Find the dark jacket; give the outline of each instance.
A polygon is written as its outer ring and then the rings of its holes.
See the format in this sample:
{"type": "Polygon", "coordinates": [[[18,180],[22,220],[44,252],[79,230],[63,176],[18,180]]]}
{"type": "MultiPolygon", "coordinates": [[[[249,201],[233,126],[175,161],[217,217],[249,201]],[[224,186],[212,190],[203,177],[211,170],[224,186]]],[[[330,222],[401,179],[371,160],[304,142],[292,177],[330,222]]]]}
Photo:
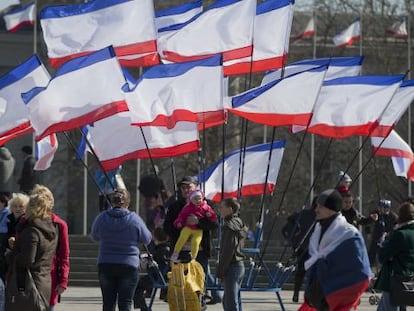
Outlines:
{"type": "Polygon", "coordinates": [[[12,192],[14,188],[13,183],[13,175],[15,168],[15,160],[9,150],[5,147],[0,147],[0,192],[12,192]]]}
{"type": "Polygon", "coordinates": [[[225,217],[222,229],[222,233],[220,247],[220,252],[219,261],[216,272],[216,276],[219,278],[223,278],[231,263],[242,261],[244,258],[242,251],[244,247],[244,242],[247,235],[247,228],[244,224],[241,218],[234,214],[225,217]]]}
{"type": "Polygon", "coordinates": [[[51,289],[51,267],[57,244],[57,236],[56,229],[51,219],[45,220],[34,218],[36,219],[26,221],[19,224],[17,228],[17,238],[11,256],[11,263],[15,265],[18,284],[24,284],[24,273],[25,269],[29,269],[40,293],[46,301],[50,301],[51,289]]]}
{"type": "MultiPolygon", "coordinates": [[[[181,197],[170,205],[167,212],[163,226],[164,231],[169,235],[170,239],[170,244],[172,251],[178,239],[180,234],[180,230],[175,228],[174,223],[178,216],[180,212],[186,204],[186,199],[181,197]]],[[[199,226],[202,231],[203,229],[203,235],[202,240],[200,244],[200,251],[203,251],[209,258],[211,255],[211,242],[210,231],[216,229],[218,225],[217,221],[211,221],[206,218],[199,218],[199,226]]]]}
{"type": "Polygon", "coordinates": [[[314,223],[315,219],[315,213],[313,209],[305,209],[301,211],[294,213],[288,217],[286,225],[282,229],[282,233],[287,242],[295,249],[300,246],[300,250],[297,251],[300,253],[306,249],[312,232],[308,232],[311,227],[314,223]],[[305,238],[301,246],[300,244],[304,238],[305,238]],[[308,234],[306,237],[305,239],[306,234],[308,234]]]}
{"type": "Polygon", "coordinates": [[[398,274],[406,276],[414,274],[414,222],[412,221],[400,227],[391,233],[388,239],[384,242],[383,246],[379,251],[379,260],[382,265],[382,267],[374,288],[386,291],[390,291],[390,275],[392,271],[396,274],[398,274]]]}
{"type": "Polygon", "coordinates": [[[38,183],[36,171],[33,169],[36,162],[36,160],[31,156],[27,156],[24,161],[20,179],[18,181],[19,186],[20,184],[20,189],[22,192],[29,193],[33,188],[36,183],[38,183]]]}

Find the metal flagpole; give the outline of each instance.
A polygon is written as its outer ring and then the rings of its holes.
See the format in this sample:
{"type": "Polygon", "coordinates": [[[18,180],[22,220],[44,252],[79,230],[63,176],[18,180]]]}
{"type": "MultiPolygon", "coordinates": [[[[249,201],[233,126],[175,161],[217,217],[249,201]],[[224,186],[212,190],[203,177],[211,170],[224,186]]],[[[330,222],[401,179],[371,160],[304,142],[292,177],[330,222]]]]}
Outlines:
{"type": "MultiPolygon", "coordinates": [[[[310,184],[311,190],[309,198],[310,198],[309,204],[311,205],[314,195],[314,191],[313,187],[314,181],[314,175],[315,147],[315,135],[311,133],[311,143],[310,174],[310,184]]],[[[313,1],[313,14],[314,25],[313,46],[313,59],[317,58],[316,57],[316,51],[317,23],[317,15],[315,7],[315,1],[313,1]]]]}
{"type": "MultiPolygon", "coordinates": [[[[408,1],[408,7],[406,8],[407,14],[407,57],[408,75],[408,79],[411,79],[411,15],[410,17],[411,10],[410,5],[411,1],[408,1]]],[[[409,105],[407,113],[408,113],[408,128],[407,126],[408,134],[408,143],[410,147],[412,142],[411,131],[411,105],[409,105]]],[[[412,196],[412,184],[410,180],[408,178],[408,196],[412,196]]]]}
{"type": "Polygon", "coordinates": [[[83,172],[84,181],[84,185],[83,206],[84,206],[83,211],[83,235],[87,235],[87,214],[88,210],[87,206],[88,192],[88,184],[87,186],[88,180],[88,172],[87,167],[88,163],[87,154],[87,148],[85,148],[84,153],[84,162],[85,164],[83,172]]]}
{"type": "MultiPolygon", "coordinates": [[[[362,214],[362,208],[363,188],[363,176],[362,172],[363,166],[363,148],[362,150],[363,145],[363,141],[361,136],[360,135],[358,139],[359,143],[359,148],[358,167],[358,171],[361,172],[359,179],[358,187],[359,197],[358,207],[359,209],[359,213],[362,214]]],[[[363,1],[361,1],[360,22],[360,45],[359,43],[360,50],[360,54],[362,57],[363,49],[362,45],[363,39],[362,33],[363,21],[363,14],[364,6],[363,1]]]]}

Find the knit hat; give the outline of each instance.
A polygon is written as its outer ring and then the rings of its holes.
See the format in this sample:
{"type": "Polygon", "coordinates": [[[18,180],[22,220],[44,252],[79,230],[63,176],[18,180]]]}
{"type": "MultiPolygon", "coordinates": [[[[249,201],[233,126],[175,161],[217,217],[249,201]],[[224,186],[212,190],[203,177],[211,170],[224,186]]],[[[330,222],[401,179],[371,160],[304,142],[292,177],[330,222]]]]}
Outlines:
{"type": "Polygon", "coordinates": [[[340,171],[338,177],[338,181],[337,183],[339,184],[343,182],[352,182],[352,178],[347,174],[342,171],[340,171]]]}
{"type": "Polygon", "coordinates": [[[343,199],[339,192],[334,189],[328,189],[319,194],[317,201],[318,204],[336,212],[339,212],[342,208],[343,203],[343,199]]]}
{"type": "Polygon", "coordinates": [[[196,189],[191,191],[190,191],[188,196],[190,200],[194,197],[197,196],[201,196],[202,199],[204,197],[203,193],[200,189],[196,189]]]}

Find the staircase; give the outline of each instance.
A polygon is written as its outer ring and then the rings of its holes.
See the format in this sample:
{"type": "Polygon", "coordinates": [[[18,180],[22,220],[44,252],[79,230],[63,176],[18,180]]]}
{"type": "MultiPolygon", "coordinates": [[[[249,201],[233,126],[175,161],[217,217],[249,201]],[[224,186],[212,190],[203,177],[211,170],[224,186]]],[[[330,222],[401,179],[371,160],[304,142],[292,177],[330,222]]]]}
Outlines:
{"type": "MultiPolygon", "coordinates": [[[[89,236],[77,235],[69,235],[70,245],[70,263],[69,286],[83,286],[87,287],[94,286],[99,286],[97,271],[98,243],[91,240],[89,236]]],[[[263,261],[270,271],[272,272],[283,251],[283,247],[276,241],[271,241],[268,245],[263,261]]],[[[262,267],[254,282],[255,286],[265,286],[269,280],[264,267],[262,267]]],[[[213,276],[214,275],[216,264],[216,259],[215,257],[210,260],[210,265],[213,276]]],[[[289,258],[291,254],[290,247],[282,258],[282,262],[286,262],[289,258]]],[[[246,274],[247,275],[250,265],[249,255],[248,255],[245,262],[246,274]]],[[[293,289],[292,276],[284,288],[289,289],[293,289]]],[[[246,241],[246,247],[250,247],[251,241],[246,241]]],[[[252,258],[257,262],[259,260],[252,258]]]]}

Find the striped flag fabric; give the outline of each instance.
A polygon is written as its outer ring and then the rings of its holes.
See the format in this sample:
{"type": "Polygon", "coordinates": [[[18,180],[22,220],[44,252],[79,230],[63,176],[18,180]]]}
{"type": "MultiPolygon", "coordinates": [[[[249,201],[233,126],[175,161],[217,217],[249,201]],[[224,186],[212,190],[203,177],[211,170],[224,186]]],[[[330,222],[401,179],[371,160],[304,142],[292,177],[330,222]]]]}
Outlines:
{"type": "Polygon", "coordinates": [[[333,37],[333,42],[336,47],[340,49],[340,48],[344,48],[347,46],[352,45],[352,44],[360,39],[361,32],[360,27],[360,19],[358,18],[353,21],[351,25],[341,32],[333,37]]]}
{"type": "Polygon", "coordinates": [[[0,12],[14,5],[20,5],[20,1],[18,0],[3,0],[1,1],[0,2],[0,12]]]}
{"type": "Polygon", "coordinates": [[[308,125],[312,112],[325,76],[327,65],[325,65],[286,77],[287,78],[272,81],[265,85],[258,87],[231,98],[232,108],[228,108],[229,112],[257,123],[272,126],[308,125]]]}
{"type": "Polygon", "coordinates": [[[391,100],[391,102],[381,116],[378,126],[374,129],[371,135],[373,136],[386,137],[397,123],[413,101],[414,99],[414,79],[410,79],[412,80],[403,81],[400,86],[398,90],[391,100]]]}
{"type": "Polygon", "coordinates": [[[53,133],[70,130],[109,116],[115,113],[129,110],[121,90],[126,81],[112,46],[104,49],[85,56],[70,60],[59,68],[46,87],[37,87],[23,94],[22,97],[29,111],[29,117],[36,134],[37,141],[53,133]]]}
{"type": "Polygon", "coordinates": [[[311,17],[305,27],[303,31],[299,34],[293,37],[292,40],[294,42],[303,39],[307,39],[313,37],[315,34],[315,24],[314,17],[311,17]]]}
{"type": "Polygon", "coordinates": [[[324,82],[314,109],[311,121],[308,128],[308,132],[322,136],[334,138],[343,138],[355,135],[370,136],[374,128],[378,125],[378,121],[390,103],[401,83],[405,75],[394,75],[392,76],[364,76],[339,78],[324,82]]]}
{"type": "Polygon", "coordinates": [[[142,75],[134,88],[124,87],[124,93],[131,114],[132,124],[138,126],[163,126],[171,128],[179,121],[184,121],[200,123],[200,127],[209,127],[224,123],[226,114],[223,105],[223,71],[220,55],[196,61],[173,64],[161,64],[150,68],[142,75]]]}
{"type": "Polygon", "coordinates": [[[34,166],[34,170],[38,170],[41,171],[46,170],[50,167],[53,160],[56,152],[58,148],[58,142],[56,134],[52,134],[45,137],[36,143],[36,158],[37,160],[34,166]]]}
{"type": "Polygon", "coordinates": [[[35,20],[35,3],[31,3],[27,5],[10,11],[3,15],[3,17],[5,22],[6,30],[10,32],[14,32],[18,30],[22,27],[26,25],[33,25],[35,20]]]}
{"type": "Polygon", "coordinates": [[[170,36],[163,36],[158,38],[159,50],[162,60],[168,62],[182,62],[202,59],[219,54],[223,54],[223,62],[252,56],[253,28],[256,9],[256,1],[252,0],[218,0],[201,14],[186,24],[170,36]]]}
{"type": "Polygon", "coordinates": [[[122,66],[151,66],[159,63],[157,48],[157,33],[155,23],[153,0],[93,0],[85,3],[62,6],[49,6],[42,9],[40,13],[40,22],[43,32],[44,40],[47,46],[48,55],[51,66],[57,68],[70,59],[86,55],[112,45],[122,66]]]}
{"type": "Polygon", "coordinates": [[[215,202],[219,202],[222,198],[233,197],[238,197],[238,191],[241,186],[240,192],[241,197],[257,195],[261,195],[264,193],[272,193],[275,189],[286,141],[281,140],[275,142],[251,146],[243,150],[236,150],[230,153],[204,171],[200,173],[197,179],[200,184],[204,184],[205,193],[205,197],[215,202]],[[240,159],[242,151],[244,154],[244,166],[240,168],[240,159]],[[243,179],[239,183],[240,169],[243,171],[242,175],[243,179]],[[225,180],[224,187],[224,193],[222,193],[222,181],[225,180]],[[267,175],[268,162],[269,164],[269,171],[267,175]],[[223,165],[224,167],[224,180],[223,177],[223,165]]]}
{"type": "Polygon", "coordinates": [[[268,0],[257,4],[256,15],[254,20],[253,43],[253,51],[251,56],[246,57],[233,60],[224,60],[224,71],[225,75],[230,75],[243,74],[253,72],[260,72],[278,68],[282,68],[285,64],[288,58],[289,42],[293,17],[293,0],[268,0]]]}
{"type": "Polygon", "coordinates": [[[406,18],[403,18],[403,19],[394,23],[390,28],[386,30],[386,34],[387,33],[392,36],[399,39],[404,39],[405,41],[408,37],[407,24],[406,18]]]}
{"type": "Polygon", "coordinates": [[[197,124],[190,122],[177,122],[174,128],[170,129],[165,127],[151,126],[146,126],[141,128],[131,125],[130,114],[128,111],[115,114],[109,117],[96,122],[91,126],[89,126],[90,141],[105,171],[108,171],[116,168],[125,161],[140,158],[140,159],[174,157],[197,151],[200,147],[198,135],[197,124]]]}
{"type": "Polygon", "coordinates": [[[18,66],[12,69],[11,71],[0,77],[0,145],[4,144],[10,140],[33,132],[32,126],[29,120],[29,111],[21,97],[21,92],[26,92],[37,86],[44,86],[48,84],[50,80],[50,76],[48,72],[37,56],[33,55],[18,66]]]}
{"type": "Polygon", "coordinates": [[[403,140],[395,130],[392,130],[386,138],[382,137],[371,137],[372,152],[377,156],[391,157],[394,169],[396,176],[404,177],[414,182],[414,167],[413,163],[414,159],[414,155],[412,150],[410,146],[403,140]]]}
{"type": "MultiPolygon", "coordinates": [[[[350,76],[356,76],[360,74],[364,56],[354,56],[352,57],[337,57],[327,58],[307,59],[291,63],[286,66],[285,67],[283,72],[285,77],[301,72],[324,65],[328,65],[329,66],[326,72],[325,81],[332,80],[332,79],[350,76]]],[[[264,85],[272,81],[282,78],[282,71],[281,69],[267,71],[262,80],[261,85],[264,85]]]]}

